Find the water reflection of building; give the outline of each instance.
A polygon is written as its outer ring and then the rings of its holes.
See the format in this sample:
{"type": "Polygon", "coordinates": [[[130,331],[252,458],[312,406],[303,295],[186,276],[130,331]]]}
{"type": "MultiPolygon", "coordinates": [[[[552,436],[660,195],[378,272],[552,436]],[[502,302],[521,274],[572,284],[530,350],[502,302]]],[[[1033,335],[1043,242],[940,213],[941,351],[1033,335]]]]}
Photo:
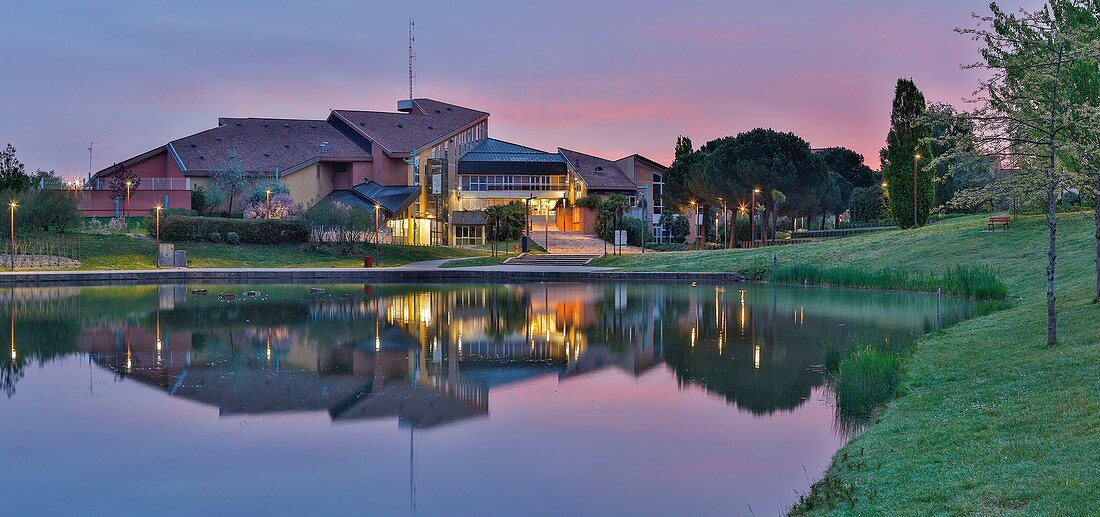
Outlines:
{"type": "Polygon", "coordinates": [[[587,313],[581,308],[599,294],[582,287],[560,291],[543,288],[539,301],[534,301],[534,286],[432,289],[391,292],[393,286],[375,286],[354,297],[347,293],[298,298],[238,299],[228,303],[179,291],[156,296],[156,307],[146,322],[112,322],[83,329],[79,345],[96,363],[119,374],[162,389],[173,395],[216,406],[223,415],[294,411],[326,411],[337,421],[393,417],[416,427],[428,427],[488,414],[489,389],[544,375],[571,375],[592,368],[585,337],[580,328],[587,313]]]}
{"type": "Polygon", "coordinates": [[[909,295],[817,289],[776,288],[741,290],[736,286],[531,283],[510,285],[411,285],[327,286],[326,293],[311,293],[306,286],[266,286],[262,297],[247,297],[242,287],[208,286],[210,296],[196,296],[183,287],[96,288],[70,293],[8,293],[12,358],[2,362],[5,390],[12,388],[25,361],[84,351],[98,365],[171,394],[217,407],[222,415],[324,410],[335,422],[390,417],[415,427],[428,427],[488,415],[490,389],[550,374],[565,381],[591,372],[615,369],[637,376],[666,363],[682,385],[697,385],[746,410],[762,414],[799,406],[822,381],[823,341],[864,342],[910,338],[927,330],[928,311],[909,295]],[[235,301],[219,301],[218,291],[237,292],[235,301]]]}

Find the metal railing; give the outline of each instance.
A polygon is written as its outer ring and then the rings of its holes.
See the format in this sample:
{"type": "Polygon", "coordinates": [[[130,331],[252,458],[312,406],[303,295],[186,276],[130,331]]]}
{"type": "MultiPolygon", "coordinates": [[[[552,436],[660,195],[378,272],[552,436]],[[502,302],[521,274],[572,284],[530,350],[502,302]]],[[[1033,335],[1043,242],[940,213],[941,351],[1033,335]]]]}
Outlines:
{"type": "MultiPolygon", "coordinates": [[[[136,186],[131,190],[138,191],[187,191],[191,190],[191,183],[190,178],[141,178],[136,186]]],[[[111,190],[110,180],[99,178],[89,182],[87,190],[111,190]]]]}

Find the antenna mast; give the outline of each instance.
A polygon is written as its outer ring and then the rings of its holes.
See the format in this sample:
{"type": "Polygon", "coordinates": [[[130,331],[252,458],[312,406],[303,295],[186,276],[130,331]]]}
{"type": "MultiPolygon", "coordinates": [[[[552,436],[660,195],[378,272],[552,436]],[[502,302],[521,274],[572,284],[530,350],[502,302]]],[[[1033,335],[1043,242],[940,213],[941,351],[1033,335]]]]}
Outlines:
{"type": "Polygon", "coordinates": [[[409,36],[408,59],[409,89],[409,100],[413,99],[414,95],[414,59],[415,55],[413,46],[415,41],[414,31],[415,23],[414,19],[410,18],[409,23],[409,36]]]}
{"type": "Polygon", "coordinates": [[[99,142],[91,141],[90,140],[88,149],[89,153],[88,179],[90,180],[92,173],[92,160],[93,146],[99,142]]]}

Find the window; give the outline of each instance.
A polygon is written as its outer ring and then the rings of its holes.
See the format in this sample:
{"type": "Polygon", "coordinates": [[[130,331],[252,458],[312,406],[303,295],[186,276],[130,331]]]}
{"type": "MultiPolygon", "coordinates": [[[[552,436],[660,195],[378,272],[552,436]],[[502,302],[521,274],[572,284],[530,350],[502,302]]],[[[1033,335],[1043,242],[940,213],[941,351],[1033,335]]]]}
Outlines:
{"type": "Polygon", "coordinates": [[[460,246],[467,245],[476,245],[484,243],[484,226],[463,225],[455,226],[455,244],[460,246]]]}
{"type": "Polygon", "coordinates": [[[519,175],[461,175],[461,190],[472,192],[483,191],[544,191],[567,190],[566,176],[541,176],[519,175]]]}

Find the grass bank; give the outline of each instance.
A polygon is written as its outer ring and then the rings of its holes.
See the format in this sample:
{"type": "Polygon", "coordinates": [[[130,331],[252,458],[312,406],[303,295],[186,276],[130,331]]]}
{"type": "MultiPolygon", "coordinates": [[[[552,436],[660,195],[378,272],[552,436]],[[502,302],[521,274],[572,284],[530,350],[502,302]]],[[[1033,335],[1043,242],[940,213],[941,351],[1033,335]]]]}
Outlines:
{"type": "MultiPolygon", "coordinates": [[[[483,256],[485,252],[478,250],[432,246],[407,246],[382,244],[378,251],[372,246],[356,254],[343,254],[319,250],[311,251],[307,246],[298,244],[276,245],[243,244],[237,245],[203,242],[176,243],[177,249],[187,250],[190,267],[202,268],[289,267],[362,267],[364,254],[371,254],[378,266],[395,266],[417,261],[483,256]]],[[[29,233],[16,235],[20,239],[63,239],[75,241],[79,254],[80,270],[98,270],[119,269],[123,270],[154,269],[155,244],[151,239],[114,234],[70,233],[58,236],[52,234],[29,233]]]]}
{"type": "Polygon", "coordinates": [[[986,232],[985,216],[954,218],[917,230],[890,230],[817,243],[764,249],[634,255],[602,258],[597,265],[644,271],[736,271],[772,268],[773,251],[780,266],[812,263],[824,268],[903,268],[924,274],[934,274],[962,265],[990,268],[1006,287],[1012,307],[925,336],[907,360],[899,389],[902,394],[878,415],[877,422],[838,452],[826,476],[815,486],[809,502],[796,510],[806,514],[867,515],[987,514],[1017,513],[1083,515],[1100,513],[1100,417],[1100,306],[1092,303],[1094,279],[1094,225],[1089,213],[1060,214],[1058,286],[1061,344],[1052,348],[1045,347],[1045,222],[1041,216],[1025,216],[1008,231],[986,232]]]}

